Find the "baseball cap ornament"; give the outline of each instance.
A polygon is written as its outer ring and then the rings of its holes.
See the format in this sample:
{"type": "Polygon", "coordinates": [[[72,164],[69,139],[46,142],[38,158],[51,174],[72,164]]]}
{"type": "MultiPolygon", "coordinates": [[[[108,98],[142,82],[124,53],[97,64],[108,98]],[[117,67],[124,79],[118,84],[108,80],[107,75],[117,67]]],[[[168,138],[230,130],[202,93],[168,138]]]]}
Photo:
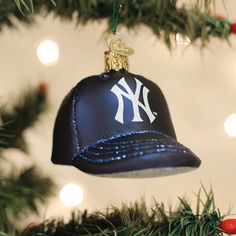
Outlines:
{"type": "Polygon", "coordinates": [[[109,50],[105,52],[105,72],[99,75],[91,76],[82,80],[71,90],[62,103],[57,116],[54,129],[52,157],[52,162],[56,164],[73,165],[82,171],[93,175],[111,177],[118,177],[139,178],[165,176],[191,171],[199,167],[201,162],[199,158],[191,151],[188,148],[177,142],[168,107],[165,98],[160,89],[156,84],[142,76],[128,72],[129,68],[128,56],[134,52],[123,40],[120,36],[115,34],[108,46],[109,50]]]}

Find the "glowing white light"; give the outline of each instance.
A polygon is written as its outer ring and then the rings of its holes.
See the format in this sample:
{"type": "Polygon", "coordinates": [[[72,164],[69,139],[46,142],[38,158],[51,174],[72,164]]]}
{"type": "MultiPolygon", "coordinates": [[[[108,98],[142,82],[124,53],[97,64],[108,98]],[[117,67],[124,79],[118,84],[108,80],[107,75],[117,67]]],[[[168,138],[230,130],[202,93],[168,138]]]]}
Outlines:
{"type": "Polygon", "coordinates": [[[236,137],[236,114],[232,114],[225,120],[224,125],[225,130],[229,136],[234,137],[236,137]]]}
{"type": "Polygon", "coordinates": [[[37,55],[40,62],[44,65],[54,65],[58,62],[59,58],[59,47],[57,43],[53,41],[49,40],[44,40],[44,41],[40,43],[37,49],[37,55]]]}
{"type": "Polygon", "coordinates": [[[176,43],[181,46],[189,46],[191,43],[191,41],[188,36],[182,35],[181,33],[177,33],[176,36],[176,43]]]}
{"type": "Polygon", "coordinates": [[[84,191],[83,190],[79,185],[72,183],[68,183],[61,189],[60,193],[60,197],[62,201],[65,206],[72,207],[80,205],[82,203],[84,195],[84,191]]]}

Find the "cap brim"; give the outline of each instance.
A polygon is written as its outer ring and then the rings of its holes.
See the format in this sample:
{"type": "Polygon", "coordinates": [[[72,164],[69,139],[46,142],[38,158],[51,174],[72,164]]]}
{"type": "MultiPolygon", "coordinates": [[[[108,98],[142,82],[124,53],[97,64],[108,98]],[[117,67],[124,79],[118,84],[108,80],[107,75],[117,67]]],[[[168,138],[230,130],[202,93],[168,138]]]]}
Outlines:
{"type": "Polygon", "coordinates": [[[97,143],[87,147],[82,150],[73,161],[73,165],[85,172],[96,175],[114,177],[122,177],[139,178],[165,176],[187,172],[195,169],[199,167],[201,163],[200,159],[192,152],[174,139],[162,133],[156,132],[141,132],[143,133],[130,134],[99,141],[97,143]]]}

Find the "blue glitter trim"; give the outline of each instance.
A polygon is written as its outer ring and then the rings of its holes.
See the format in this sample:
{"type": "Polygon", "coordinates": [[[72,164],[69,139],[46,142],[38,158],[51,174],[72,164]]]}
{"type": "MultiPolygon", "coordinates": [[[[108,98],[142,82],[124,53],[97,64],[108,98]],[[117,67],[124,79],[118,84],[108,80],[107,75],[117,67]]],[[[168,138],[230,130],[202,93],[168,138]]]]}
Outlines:
{"type": "MultiPolygon", "coordinates": [[[[73,129],[76,145],[76,153],[72,158],[72,160],[76,159],[77,155],[80,151],[79,143],[78,134],[77,126],[76,121],[76,96],[73,97],[72,106],[72,119],[73,129]]],[[[75,94],[77,91],[77,86],[75,89],[75,94]]]]}
{"type": "Polygon", "coordinates": [[[109,146],[97,146],[97,145],[90,147],[93,149],[108,150],[120,149],[124,149],[127,148],[127,145],[130,149],[130,147],[134,148],[132,147],[138,147],[143,146],[141,147],[148,146],[154,146],[154,145],[156,146],[157,145],[157,141],[155,142],[151,142],[145,145],[140,145],[140,143],[130,143],[129,145],[128,141],[124,146],[124,144],[120,145],[116,142],[112,147],[112,143],[109,144],[109,146]],[[117,146],[118,145],[120,146],[117,146]]]}
{"type": "Polygon", "coordinates": [[[99,79],[103,80],[107,80],[111,78],[110,77],[108,74],[104,74],[104,73],[100,75],[99,78],[99,79]]]}
{"type": "Polygon", "coordinates": [[[125,159],[132,157],[138,157],[149,154],[159,153],[168,152],[178,153],[191,154],[192,156],[192,152],[190,152],[183,150],[181,152],[181,150],[166,148],[161,148],[163,149],[158,149],[150,150],[143,152],[144,151],[132,153],[130,154],[113,157],[105,158],[98,158],[94,159],[86,157],[83,153],[84,152],[81,152],[79,157],[84,160],[94,164],[100,164],[107,163],[115,161],[117,161],[125,159]]]}
{"type": "MultiPolygon", "coordinates": [[[[120,141],[115,142],[115,141],[111,142],[107,142],[103,144],[105,145],[109,145],[107,146],[116,144],[123,145],[131,144],[134,145],[139,145],[141,143],[156,143],[158,141],[165,141],[165,139],[159,139],[153,138],[153,139],[137,140],[129,140],[128,142],[126,141],[122,141],[118,142],[120,141]]],[[[96,146],[95,144],[94,146],[96,146]]]]}
{"type": "MultiPolygon", "coordinates": [[[[158,150],[164,148],[170,148],[178,150],[182,150],[184,149],[180,146],[174,145],[165,145],[161,144],[163,145],[148,145],[134,148],[130,149],[120,150],[119,146],[117,146],[109,150],[113,150],[113,151],[98,152],[87,150],[83,150],[82,152],[92,156],[97,156],[114,155],[119,155],[127,152],[128,151],[130,152],[137,151],[143,150],[141,151],[156,149],[154,150],[158,150]],[[117,150],[114,150],[115,148],[117,150]]],[[[91,148],[93,148],[92,146],[91,148]]],[[[101,150],[103,150],[102,148],[101,150]]]]}
{"type": "MultiPolygon", "coordinates": [[[[156,131],[141,131],[139,132],[132,132],[125,134],[112,136],[112,137],[107,139],[103,139],[97,142],[93,145],[90,145],[83,149],[78,153],[77,152],[76,158],[80,158],[90,163],[97,164],[109,163],[110,162],[117,161],[133,157],[139,157],[145,155],[157,153],[169,152],[176,153],[180,153],[194,155],[189,149],[178,143],[175,139],[168,136],[160,132],[156,131]],[[117,145],[120,143],[128,145],[128,143],[136,143],[135,147],[131,150],[127,150],[133,152],[128,154],[122,154],[126,152],[121,150],[120,151],[120,146],[116,146],[113,148],[114,152],[102,152],[103,148],[101,146],[101,153],[91,151],[91,149],[100,147],[98,145],[114,144],[109,142],[118,138],[127,137],[131,135],[137,134],[154,134],[161,135],[167,138],[169,142],[173,142],[173,144],[165,144],[147,145],[143,147],[142,145],[138,147],[139,143],[144,141],[149,142],[146,140],[138,140],[124,141],[120,142],[118,141],[114,143],[117,145]],[[104,157],[107,155],[114,155],[111,157],[104,157]],[[103,156],[103,158],[99,158],[97,157],[103,156]]],[[[161,138],[159,139],[148,139],[154,142],[163,142],[167,140],[161,138]]],[[[109,147],[105,147],[106,151],[109,147]]]]}
{"type": "Polygon", "coordinates": [[[161,135],[166,138],[175,143],[177,143],[177,141],[173,138],[159,131],[149,130],[145,130],[141,131],[133,131],[123,134],[118,134],[114,135],[111,137],[104,139],[102,139],[87,146],[82,150],[85,150],[91,147],[96,145],[108,143],[116,139],[120,138],[124,138],[132,135],[145,134],[154,134],[161,135]]]}

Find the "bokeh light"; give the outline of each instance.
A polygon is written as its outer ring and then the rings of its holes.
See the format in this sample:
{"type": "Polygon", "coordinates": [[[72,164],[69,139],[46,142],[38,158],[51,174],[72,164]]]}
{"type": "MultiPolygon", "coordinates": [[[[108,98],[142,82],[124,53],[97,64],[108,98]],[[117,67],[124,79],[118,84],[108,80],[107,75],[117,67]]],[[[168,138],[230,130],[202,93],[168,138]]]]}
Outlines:
{"type": "Polygon", "coordinates": [[[177,33],[176,36],[176,41],[177,45],[184,46],[189,46],[191,43],[191,41],[188,36],[186,36],[180,33],[177,33]]]}
{"type": "Polygon", "coordinates": [[[45,41],[41,42],[37,48],[37,56],[40,62],[44,65],[54,65],[58,62],[60,53],[58,44],[56,42],[49,40],[43,40],[45,41]]]}
{"type": "Polygon", "coordinates": [[[79,205],[82,203],[84,195],[84,192],[81,186],[78,185],[73,183],[68,183],[62,188],[60,192],[60,196],[61,200],[65,206],[72,207],[74,207],[79,205]]]}
{"type": "Polygon", "coordinates": [[[232,114],[225,120],[224,125],[224,127],[227,134],[232,137],[236,137],[236,114],[232,114]]]}

